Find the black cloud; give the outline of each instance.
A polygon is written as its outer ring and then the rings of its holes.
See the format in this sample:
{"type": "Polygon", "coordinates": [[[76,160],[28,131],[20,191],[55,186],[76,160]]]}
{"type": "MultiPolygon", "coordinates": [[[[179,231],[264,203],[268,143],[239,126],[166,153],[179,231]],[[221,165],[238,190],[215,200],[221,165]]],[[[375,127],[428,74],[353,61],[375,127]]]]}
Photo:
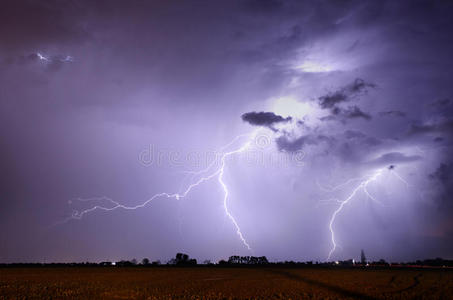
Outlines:
{"type": "Polygon", "coordinates": [[[354,105],[344,108],[340,106],[343,103],[351,101],[355,99],[360,95],[366,92],[369,88],[373,88],[377,85],[364,81],[363,79],[357,78],[352,83],[345,86],[334,92],[332,92],[318,98],[318,103],[321,108],[330,110],[331,114],[330,116],[322,117],[321,120],[326,121],[335,120],[339,120],[343,122],[347,119],[351,119],[360,118],[367,120],[371,120],[371,115],[362,111],[358,106],[354,105]]]}
{"type": "Polygon", "coordinates": [[[343,87],[336,91],[320,97],[318,99],[320,107],[324,109],[336,109],[337,105],[341,103],[350,101],[360,94],[367,91],[368,88],[374,88],[375,84],[364,81],[363,79],[357,78],[350,84],[343,87]]]}
{"type": "Polygon", "coordinates": [[[284,123],[289,122],[293,119],[291,117],[283,118],[282,116],[274,114],[273,112],[250,112],[246,113],[241,116],[242,120],[252,125],[257,126],[261,126],[269,128],[274,131],[276,131],[276,129],[272,127],[274,124],[279,123],[284,123]]]}

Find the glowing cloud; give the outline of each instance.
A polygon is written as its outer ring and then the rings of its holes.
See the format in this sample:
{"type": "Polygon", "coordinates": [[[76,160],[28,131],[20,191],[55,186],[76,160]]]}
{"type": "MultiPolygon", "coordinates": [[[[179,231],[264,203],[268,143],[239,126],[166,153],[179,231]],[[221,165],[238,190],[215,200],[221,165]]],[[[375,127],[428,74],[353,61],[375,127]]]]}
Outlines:
{"type": "Polygon", "coordinates": [[[312,61],[305,61],[300,65],[295,68],[298,69],[304,72],[311,73],[320,73],[329,72],[333,71],[333,68],[330,66],[326,64],[323,64],[312,61]]]}

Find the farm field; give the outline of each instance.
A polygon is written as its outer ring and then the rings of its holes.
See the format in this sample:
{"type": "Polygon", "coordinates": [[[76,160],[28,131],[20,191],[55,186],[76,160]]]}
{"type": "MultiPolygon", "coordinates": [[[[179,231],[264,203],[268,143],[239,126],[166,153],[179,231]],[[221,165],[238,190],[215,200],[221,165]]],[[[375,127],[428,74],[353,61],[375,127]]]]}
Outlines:
{"type": "Polygon", "coordinates": [[[66,268],[0,268],[0,299],[173,299],[423,299],[453,299],[453,274],[452,270],[432,269],[370,269],[364,270],[360,269],[286,268],[207,268],[203,267],[183,268],[160,267],[156,268],[123,268],[113,267],[99,268],[70,267],[66,268]]]}

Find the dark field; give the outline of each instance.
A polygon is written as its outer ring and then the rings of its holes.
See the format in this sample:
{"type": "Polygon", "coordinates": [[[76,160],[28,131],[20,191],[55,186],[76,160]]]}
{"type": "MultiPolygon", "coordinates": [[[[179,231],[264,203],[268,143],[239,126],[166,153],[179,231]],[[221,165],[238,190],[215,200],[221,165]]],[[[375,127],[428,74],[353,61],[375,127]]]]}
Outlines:
{"type": "Polygon", "coordinates": [[[295,299],[406,299],[410,298],[431,299],[453,299],[453,271],[437,269],[385,269],[379,270],[306,268],[302,269],[272,268],[140,268],[126,268],[108,267],[106,268],[10,268],[0,269],[0,299],[59,299],[70,298],[91,299],[95,298],[116,299],[295,299]]]}

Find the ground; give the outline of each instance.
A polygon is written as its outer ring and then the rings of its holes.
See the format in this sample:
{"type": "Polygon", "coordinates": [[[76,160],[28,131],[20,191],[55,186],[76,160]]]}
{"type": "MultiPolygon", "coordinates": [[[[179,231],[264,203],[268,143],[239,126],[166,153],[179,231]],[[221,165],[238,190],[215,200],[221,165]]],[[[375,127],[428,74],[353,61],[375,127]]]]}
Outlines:
{"type": "Polygon", "coordinates": [[[282,268],[273,267],[265,268],[225,268],[205,267],[183,268],[160,267],[156,268],[80,267],[63,267],[59,268],[0,268],[0,299],[63,299],[67,298],[90,299],[409,299],[453,299],[453,271],[442,269],[364,269],[282,268]]]}

